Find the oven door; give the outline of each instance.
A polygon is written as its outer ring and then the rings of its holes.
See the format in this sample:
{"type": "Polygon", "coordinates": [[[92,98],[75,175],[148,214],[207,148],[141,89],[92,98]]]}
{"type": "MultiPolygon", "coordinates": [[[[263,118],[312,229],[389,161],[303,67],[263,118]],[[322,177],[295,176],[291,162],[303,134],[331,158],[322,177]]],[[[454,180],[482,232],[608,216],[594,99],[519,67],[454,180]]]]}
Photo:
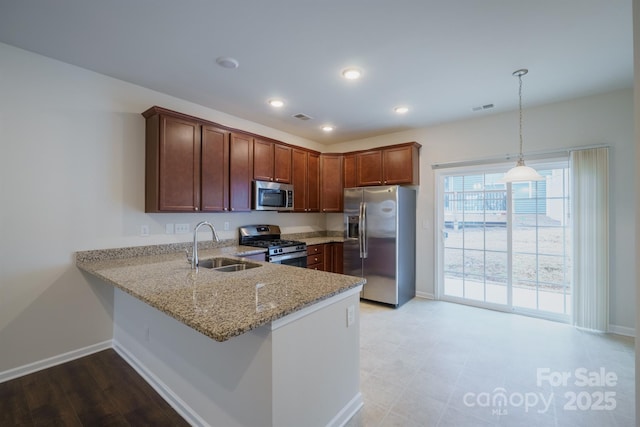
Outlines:
{"type": "Polygon", "coordinates": [[[307,255],[306,251],[302,252],[296,252],[280,255],[269,256],[269,262],[272,263],[293,266],[305,268],[307,267],[307,255]]]}

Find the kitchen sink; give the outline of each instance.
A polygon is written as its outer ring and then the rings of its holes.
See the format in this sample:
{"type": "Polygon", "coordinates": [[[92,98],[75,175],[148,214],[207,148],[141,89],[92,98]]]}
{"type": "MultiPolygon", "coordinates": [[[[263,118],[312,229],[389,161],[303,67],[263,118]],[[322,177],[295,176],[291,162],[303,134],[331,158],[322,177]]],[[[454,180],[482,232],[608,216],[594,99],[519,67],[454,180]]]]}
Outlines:
{"type": "Polygon", "coordinates": [[[206,259],[199,261],[199,267],[211,269],[222,272],[232,272],[245,270],[254,268],[262,266],[260,264],[228,258],[213,258],[209,259],[206,259]]]}

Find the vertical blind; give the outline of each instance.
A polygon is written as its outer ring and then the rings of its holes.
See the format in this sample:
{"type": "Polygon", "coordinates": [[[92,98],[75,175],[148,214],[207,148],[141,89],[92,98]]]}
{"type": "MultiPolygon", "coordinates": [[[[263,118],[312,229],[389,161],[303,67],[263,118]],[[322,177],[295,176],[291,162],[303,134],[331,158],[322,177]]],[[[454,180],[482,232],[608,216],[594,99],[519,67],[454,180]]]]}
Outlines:
{"type": "Polygon", "coordinates": [[[589,149],[572,151],[570,157],[571,185],[574,249],[573,265],[574,305],[573,309],[575,326],[592,330],[607,331],[609,316],[609,233],[608,148],[589,149]]]}

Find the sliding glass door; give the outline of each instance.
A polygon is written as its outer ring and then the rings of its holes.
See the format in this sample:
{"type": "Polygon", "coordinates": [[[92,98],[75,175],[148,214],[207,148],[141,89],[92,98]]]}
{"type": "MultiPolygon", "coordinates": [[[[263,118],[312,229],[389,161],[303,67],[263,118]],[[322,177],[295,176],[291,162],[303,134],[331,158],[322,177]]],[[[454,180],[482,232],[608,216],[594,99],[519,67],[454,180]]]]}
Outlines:
{"type": "Polygon", "coordinates": [[[441,235],[439,242],[439,295],[441,299],[503,310],[511,310],[559,320],[569,320],[571,305],[571,289],[570,264],[571,242],[568,207],[569,193],[567,161],[562,161],[536,167],[544,177],[545,181],[508,184],[500,182],[507,167],[494,171],[458,170],[454,173],[438,173],[440,189],[438,218],[441,235]]]}

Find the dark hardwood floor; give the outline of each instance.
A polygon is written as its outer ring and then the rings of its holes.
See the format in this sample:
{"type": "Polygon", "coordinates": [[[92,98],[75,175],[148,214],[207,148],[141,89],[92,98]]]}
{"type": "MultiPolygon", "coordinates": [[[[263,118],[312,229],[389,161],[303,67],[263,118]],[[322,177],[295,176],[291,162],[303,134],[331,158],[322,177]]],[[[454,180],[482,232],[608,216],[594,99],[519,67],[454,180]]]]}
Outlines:
{"type": "Polygon", "coordinates": [[[108,349],[83,358],[37,372],[0,384],[0,426],[188,426],[189,424],[162,399],[149,384],[112,349],[108,349]]]}

